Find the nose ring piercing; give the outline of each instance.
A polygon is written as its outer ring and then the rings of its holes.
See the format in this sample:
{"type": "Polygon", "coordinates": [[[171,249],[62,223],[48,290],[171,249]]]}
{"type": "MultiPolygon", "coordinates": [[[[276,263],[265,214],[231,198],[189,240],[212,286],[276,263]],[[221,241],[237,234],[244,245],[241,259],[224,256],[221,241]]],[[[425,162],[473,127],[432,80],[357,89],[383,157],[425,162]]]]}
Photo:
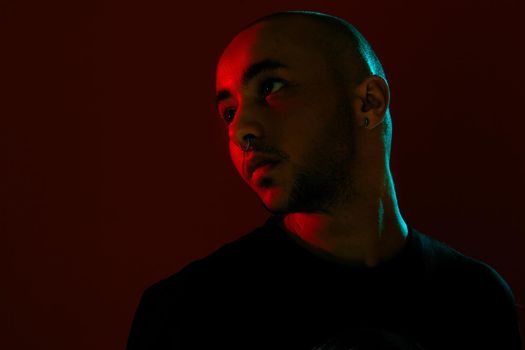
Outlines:
{"type": "Polygon", "coordinates": [[[247,137],[247,141],[246,145],[242,146],[241,145],[241,149],[243,152],[247,152],[250,148],[251,146],[251,142],[253,138],[253,137],[247,137]]]}

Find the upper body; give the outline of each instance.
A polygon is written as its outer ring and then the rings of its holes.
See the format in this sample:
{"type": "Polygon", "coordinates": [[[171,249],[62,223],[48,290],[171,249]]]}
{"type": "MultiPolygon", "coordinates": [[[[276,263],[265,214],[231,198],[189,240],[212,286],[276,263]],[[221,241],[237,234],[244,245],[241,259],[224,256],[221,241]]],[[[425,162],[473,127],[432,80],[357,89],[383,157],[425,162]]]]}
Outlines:
{"type": "Polygon", "coordinates": [[[259,230],[152,288],[145,294],[130,336],[130,349],[143,342],[174,344],[195,339],[195,343],[221,347],[246,341],[246,347],[302,348],[297,345],[308,346],[337,331],[351,331],[362,327],[385,328],[433,346],[454,348],[449,342],[461,338],[463,331],[477,347],[509,341],[517,350],[516,325],[511,292],[492,269],[433,243],[409,228],[402,217],[389,164],[393,121],[389,111],[390,92],[385,73],[370,44],[352,25],[336,17],[311,12],[287,12],[267,16],[249,25],[233,38],[220,57],[216,74],[217,108],[226,125],[231,158],[242,179],[253,189],[266,209],[281,220],[273,229],[259,230]],[[296,245],[291,245],[271,237],[289,237],[296,245]],[[417,249],[409,243],[426,242],[427,249],[417,249]],[[404,259],[414,251],[421,259],[404,259]],[[275,344],[278,335],[284,337],[285,343],[275,344]],[[496,337],[485,336],[497,329],[496,337]]]}
{"type": "Polygon", "coordinates": [[[262,227],[227,245],[205,258],[190,264],[178,273],[153,285],[144,294],[135,318],[128,344],[128,350],[187,349],[298,349],[310,350],[334,338],[348,338],[347,342],[352,345],[359,340],[354,336],[355,332],[386,332],[400,338],[415,349],[521,349],[513,296],[504,280],[488,265],[467,257],[410,227],[406,246],[396,256],[373,267],[347,265],[315,254],[301,246],[281,225],[283,219],[273,216],[262,227]]]}

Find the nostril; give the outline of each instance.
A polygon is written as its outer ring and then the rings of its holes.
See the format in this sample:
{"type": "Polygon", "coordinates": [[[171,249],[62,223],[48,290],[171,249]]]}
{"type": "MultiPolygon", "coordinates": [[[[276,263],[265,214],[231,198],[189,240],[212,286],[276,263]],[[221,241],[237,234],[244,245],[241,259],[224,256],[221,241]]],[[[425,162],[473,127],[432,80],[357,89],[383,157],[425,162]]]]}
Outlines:
{"type": "Polygon", "coordinates": [[[253,139],[251,140],[255,139],[255,135],[251,134],[246,134],[243,138],[244,141],[249,141],[247,140],[253,139]]]}

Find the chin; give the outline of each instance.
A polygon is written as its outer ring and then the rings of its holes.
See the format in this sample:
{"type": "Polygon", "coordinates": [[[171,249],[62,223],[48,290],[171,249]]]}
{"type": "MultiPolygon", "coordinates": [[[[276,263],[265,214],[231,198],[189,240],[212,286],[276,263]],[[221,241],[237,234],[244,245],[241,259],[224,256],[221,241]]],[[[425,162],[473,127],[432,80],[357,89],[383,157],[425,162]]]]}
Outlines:
{"type": "Polygon", "coordinates": [[[257,190],[259,197],[260,201],[263,207],[269,212],[274,215],[285,214],[289,212],[289,202],[287,193],[280,188],[276,187],[271,187],[257,190]]]}

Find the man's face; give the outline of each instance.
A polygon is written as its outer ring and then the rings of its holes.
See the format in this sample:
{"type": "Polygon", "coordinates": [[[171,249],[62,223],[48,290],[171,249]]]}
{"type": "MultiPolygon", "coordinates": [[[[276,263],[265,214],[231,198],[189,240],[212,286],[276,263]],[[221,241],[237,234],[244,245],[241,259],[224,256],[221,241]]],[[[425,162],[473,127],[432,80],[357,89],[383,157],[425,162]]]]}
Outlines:
{"type": "Polygon", "coordinates": [[[259,23],[238,34],[225,50],[218,64],[216,82],[219,115],[224,119],[228,129],[230,156],[239,174],[258,195],[266,208],[273,212],[284,213],[302,211],[314,212],[326,210],[349,186],[349,180],[352,149],[352,120],[347,93],[334,79],[334,71],[315,37],[317,24],[305,19],[288,19],[259,23]],[[243,151],[249,137],[253,137],[249,150],[243,151]]]}

